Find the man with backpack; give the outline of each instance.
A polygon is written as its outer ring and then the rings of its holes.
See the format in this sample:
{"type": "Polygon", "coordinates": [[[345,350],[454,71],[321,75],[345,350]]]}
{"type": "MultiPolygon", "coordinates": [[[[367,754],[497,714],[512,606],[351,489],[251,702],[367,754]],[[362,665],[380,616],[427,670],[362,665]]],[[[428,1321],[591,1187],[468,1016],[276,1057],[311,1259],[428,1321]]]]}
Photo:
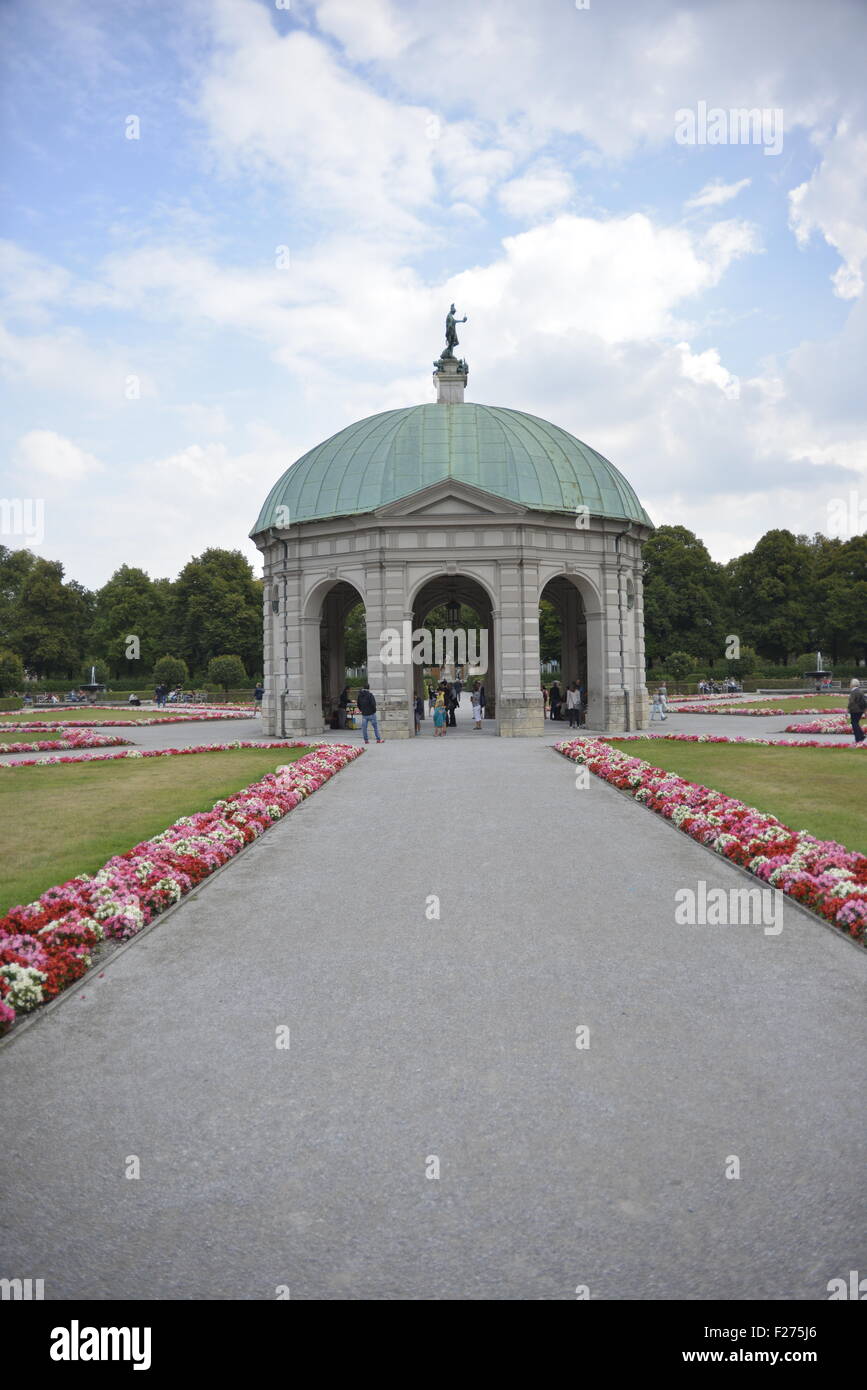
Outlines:
{"type": "Polygon", "coordinates": [[[362,715],[362,730],[363,740],[366,745],[369,741],[368,734],[368,724],[372,723],[377,744],[383,743],[380,733],[376,715],[377,707],[375,698],[366,682],[358,696],[357,703],[358,708],[362,715]]]}
{"type": "Polygon", "coordinates": [[[853,678],[850,682],[850,694],[848,702],[848,710],[856,746],[862,743],[865,738],[865,733],[862,729],[860,721],[867,707],[867,698],[857,678],[853,678]]]}

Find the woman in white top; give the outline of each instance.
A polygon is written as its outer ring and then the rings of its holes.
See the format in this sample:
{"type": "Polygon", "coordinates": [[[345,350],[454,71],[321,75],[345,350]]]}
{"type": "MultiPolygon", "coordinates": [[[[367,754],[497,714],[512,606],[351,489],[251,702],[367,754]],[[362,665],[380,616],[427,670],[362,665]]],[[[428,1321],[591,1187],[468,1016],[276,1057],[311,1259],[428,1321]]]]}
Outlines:
{"type": "Polygon", "coordinates": [[[570,729],[576,726],[580,722],[581,697],[577,681],[573,681],[567,689],[566,696],[566,706],[570,729]]]}

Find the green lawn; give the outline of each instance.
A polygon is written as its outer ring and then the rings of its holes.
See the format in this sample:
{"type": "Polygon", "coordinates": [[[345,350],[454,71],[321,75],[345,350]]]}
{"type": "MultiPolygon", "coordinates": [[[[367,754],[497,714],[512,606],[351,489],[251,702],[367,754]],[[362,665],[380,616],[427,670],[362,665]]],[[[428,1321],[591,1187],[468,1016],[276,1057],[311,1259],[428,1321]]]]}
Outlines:
{"type": "Polygon", "coordinates": [[[821,839],[833,839],[851,849],[867,854],[867,751],[850,749],[795,748],[681,743],[646,740],[615,742],[611,745],[687,779],[715,789],[773,815],[793,830],[805,830],[821,839]]]}
{"type": "Polygon", "coordinates": [[[180,816],[211,808],[214,802],[256,781],[280,765],[303,756],[309,749],[265,749],[235,750],[142,760],[22,768],[0,775],[0,838],[4,851],[0,865],[0,913],[38,897],[42,892],[79,874],[96,872],[109,858],[164,830],[180,816]]]}
{"type": "MultiPolygon", "coordinates": [[[[197,706],[176,706],[162,709],[122,706],[98,709],[87,705],[60,709],[56,707],[41,707],[37,709],[26,709],[0,712],[0,724],[12,722],[25,723],[42,721],[57,722],[73,721],[78,722],[84,721],[97,724],[106,720],[125,720],[160,719],[197,713],[197,706]]],[[[249,717],[255,717],[252,709],[249,717]]]]}

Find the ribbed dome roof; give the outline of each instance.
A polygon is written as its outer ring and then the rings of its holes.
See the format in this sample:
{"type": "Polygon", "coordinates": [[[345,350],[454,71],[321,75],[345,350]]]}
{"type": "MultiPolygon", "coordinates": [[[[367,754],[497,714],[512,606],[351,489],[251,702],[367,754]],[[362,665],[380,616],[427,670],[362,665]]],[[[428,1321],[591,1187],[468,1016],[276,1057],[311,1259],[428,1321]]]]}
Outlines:
{"type": "Polygon", "coordinates": [[[291,524],[331,517],[367,513],[450,477],[536,510],[563,512],[586,504],[591,515],[652,524],[630,484],[607,459],[556,425],[520,411],[471,403],[449,404],[436,403],[382,412],[350,425],[304,455],[285,472],[269,493],[251,536],[287,518],[291,524]]]}

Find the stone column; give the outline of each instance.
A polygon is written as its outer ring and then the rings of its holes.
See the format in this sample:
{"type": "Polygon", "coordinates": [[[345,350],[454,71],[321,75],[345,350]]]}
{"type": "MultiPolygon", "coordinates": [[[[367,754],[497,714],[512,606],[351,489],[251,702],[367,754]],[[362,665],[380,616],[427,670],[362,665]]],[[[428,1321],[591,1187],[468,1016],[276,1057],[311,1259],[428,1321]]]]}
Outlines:
{"type": "Polygon", "coordinates": [[[499,566],[500,588],[499,640],[501,683],[498,693],[497,714],[499,735],[507,737],[541,735],[545,732],[543,706],[539,686],[539,600],[538,567],[520,562],[512,564],[504,562],[499,566]]]}
{"type": "MultiPolygon", "coordinates": [[[[365,587],[368,598],[366,614],[368,681],[376,699],[380,729],[384,737],[403,739],[413,735],[412,707],[413,667],[411,660],[394,663],[382,661],[383,632],[392,628],[403,638],[405,630],[403,624],[408,621],[411,634],[412,620],[404,618],[408,610],[404,565],[379,559],[365,566],[365,587]]],[[[411,659],[411,642],[410,650],[403,654],[411,659]]]]}
{"type": "Polygon", "coordinates": [[[321,737],[324,730],[322,700],[321,643],[321,616],[317,615],[298,618],[298,629],[305,697],[305,730],[308,736],[321,737]]]}
{"type": "Polygon", "coordinates": [[[265,610],[264,643],[265,662],[262,733],[272,736],[293,738],[302,737],[307,731],[300,622],[301,572],[275,560],[272,567],[265,610]]]}
{"type": "Polygon", "coordinates": [[[603,571],[605,602],[606,686],[604,704],[604,720],[602,727],[605,732],[626,731],[626,705],[624,685],[625,671],[623,663],[625,656],[621,648],[622,633],[621,622],[621,579],[616,562],[605,567],[603,571]]]}
{"type": "Polygon", "coordinates": [[[633,577],[635,589],[635,603],[632,615],[634,622],[636,662],[635,727],[640,730],[649,726],[650,702],[646,682],[646,664],[644,628],[643,577],[640,550],[633,577]]]}

